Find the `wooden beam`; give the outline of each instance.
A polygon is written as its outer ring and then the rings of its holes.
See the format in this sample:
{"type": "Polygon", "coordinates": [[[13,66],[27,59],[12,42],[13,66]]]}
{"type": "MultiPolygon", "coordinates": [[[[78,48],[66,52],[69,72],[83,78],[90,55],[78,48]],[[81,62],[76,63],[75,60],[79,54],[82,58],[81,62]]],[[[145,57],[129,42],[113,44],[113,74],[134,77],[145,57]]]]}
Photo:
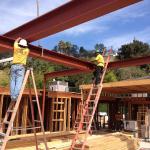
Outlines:
{"type": "Polygon", "coordinates": [[[72,98],[81,99],[81,94],[79,93],[67,92],[53,91],[49,91],[48,93],[48,97],[57,97],[66,98],[70,98],[71,97],[72,98]]]}
{"type": "MultiPolygon", "coordinates": [[[[117,94],[121,93],[119,94],[124,93],[146,93],[150,92],[150,79],[144,79],[140,80],[130,80],[114,82],[107,83],[103,83],[103,87],[102,92],[111,93],[119,93],[117,94]]],[[[84,90],[86,90],[90,89],[91,85],[91,84],[87,85],[81,85],[80,88],[84,90]]]]}
{"type": "MultiPolygon", "coordinates": [[[[108,88],[123,87],[127,87],[138,86],[142,86],[140,85],[145,86],[150,86],[150,79],[142,79],[140,80],[128,80],[113,82],[107,83],[103,83],[103,89],[108,88]]],[[[85,89],[90,89],[91,85],[91,84],[87,85],[81,85],[80,88],[85,89]]]]}

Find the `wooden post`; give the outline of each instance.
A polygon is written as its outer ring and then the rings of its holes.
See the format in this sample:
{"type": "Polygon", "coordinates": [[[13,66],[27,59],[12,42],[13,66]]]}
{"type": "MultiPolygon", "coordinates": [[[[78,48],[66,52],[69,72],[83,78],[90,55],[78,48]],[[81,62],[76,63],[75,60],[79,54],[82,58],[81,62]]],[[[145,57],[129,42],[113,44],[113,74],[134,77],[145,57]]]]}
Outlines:
{"type": "Polygon", "coordinates": [[[65,98],[64,101],[64,122],[63,131],[66,131],[66,118],[67,112],[66,114],[67,110],[66,112],[67,106],[67,98],[65,98]]]}
{"type": "Polygon", "coordinates": [[[53,132],[53,128],[54,124],[53,120],[54,118],[54,104],[55,98],[52,97],[51,110],[50,116],[51,114],[50,121],[50,131],[53,132]]]}
{"type": "Polygon", "coordinates": [[[57,111],[54,111],[55,116],[56,115],[54,119],[55,119],[54,123],[55,123],[54,127],[54,131],[57,131],[58,125],[57,118],[58,120],[58,110],[57,112],[58,108],[58,97],[56,98],[56,102],[55,106],[56,104],[56,109],[53,109],[57,111]]]}
{"type": "Polygon", "coordinates": [[[43,95],[42,106],[42,116],[44,122],[44,115],[45,109],[45,105],[46,91],[46,79],[44,75],[43,88],[43,93],[42,97],[43,95]]]}
{"type": "Polygon", "coordinates": [[[70,122],[71,110],[71,98],[69,98],[68,101],[68,120],[67,127],[67,131],[70,131],[70,122]]]}
{"type": "Polygon", "coordinates": [[[128,120],[131,120],[131,103],[128,103],[128,120]]]}
{"type": "Polygon", "coordinates": [[[72,106],[72,127],[74,127],[75,121],[75,101],[73,101],[72,106]]]}
{"type": "Polygon", "coordinates": [[[63,100],[66,101],[62,98],[60,98],[60,105],[59,103],[60,106],[60,121],[58,121],[59,127],[59,131],[60,131],[64,130],[62,129],[63,125],[63,121],[61,121],[63,118],[64,120],[63,113],[65,113],[61,110],[63,110],[63,103],[62,105],[63,100]]]}
{"type": "Polygon", "coordinates": [[[23,131],[22,129],[21,134],[26,134],[27,132],[26,133],[27,121],[28,107],[28,97],[25,97],[23,102],[23,106],[22,110],[23,108],[22,115],[22,125],[23,131]]]}
{"type": "Polygon", "coordinates": [[[2,123],[2,115],[3,105],[4,95],[2,95],[4,94],[0,95],[0,123],[2,123]]]}

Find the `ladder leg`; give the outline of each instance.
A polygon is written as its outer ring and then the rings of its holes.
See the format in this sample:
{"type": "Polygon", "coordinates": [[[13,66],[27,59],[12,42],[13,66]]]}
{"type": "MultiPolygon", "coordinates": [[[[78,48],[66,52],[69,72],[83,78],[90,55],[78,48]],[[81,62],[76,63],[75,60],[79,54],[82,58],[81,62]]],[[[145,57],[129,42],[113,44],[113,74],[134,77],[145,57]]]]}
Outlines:
{"type": "Polygon", "coordinates": [[[14,109],[14,111],[11,116],[11,118],[9,122],[8,129],[7,127],[6,135],[5,135],[1,149],[1,150],[5,150],[6,145],[9,139],[8,138],[12,129],[12,127],[16,114],[17,111],[21,100],[24,89],[30,72],[28,69],[25,75],[23,83],[18,97],[15,105],[13,111],[14,109]]]}
{"type": "Polygon", "coordinates": [[[30,106],[31,110],[32,122],[34,134],[35,138],[36,150],[38,150],[38,145],[36,132],[35,125],[34,119],[35,121],[34,115],[34,111],[32,101],[32,97],[31,90],[30,79],[28,79],[29,90],[29,94],[30,106]]]}
{"type": "Polygon", "coordinates": [[[94,116],[95,113],[97,108],[99,99],[102,91],[102,87],[103,87],[102,83],[104,79],[105,74],[107,69],[108,64],[110,60],[110,55],[112,50],[110,50],[108,55],[104,69],[101,76],[100,83],[98,86],[95,86],[94,81],[95,83],[95,79],[93,79],[93,83],[91,87],[86,101],[84,106],[80,122],[77,131],[76,129],[76,133],[74,139],[72,140],[71,149],[72,150],[78,149],[83,150],[85,149],[85,146],[87,142],[87,138],[89,134],[91,131],[91,127],[94,116]],[[86,132],[83,143],[82,143],[81,147],[78,147],[79,136],[77,135],[79,135],[79,131],[82,129],[83,123],[87,123],[87,127],[86,132]],[[93,90],[96,89],[97,87],[97,92],[95,93],[93,93],[93,90]],[[93,104],[91,107],[90,104],[93,104]],[[88,118],[89,115],[89,120],[88,118]]]}
{"type": "MultiPolygon", "coordinates": [[[[5,130],[4,121],[5,123],[8,119],[10,115],[11,114],[6,111],[5,116],[3,120],[3,122],[0,128],[0,132],[3,132],[5,130]]],[[[7,110],[9,110],[13,109],[14,105],[15,105],[16,101],[11,101],[7,110]]]]}
{"type": "Polygon", "coordinates": [[[35,92],[37,103],[38,111],[40,119],[42,131],[43,133],[43,137],[46,150],[48,150],[48,148],[46,138],[44,127],[42,116],[40,106],[38,97],[37,90],[34,77],[32,68],[31,70],[31,73],[33,85],[35,92]]]}
{"type": "MultiPolygon", "coordinates": [[[[7,110],[10,110],[14,108],[13,107],[15,106],[16,101],[11,101],[7,110]]],[[[8,114],[6,110],[5,118],[4,116],[4,121],[7,121],[8,117],[9,117],[10,113],[8,114]]]]}

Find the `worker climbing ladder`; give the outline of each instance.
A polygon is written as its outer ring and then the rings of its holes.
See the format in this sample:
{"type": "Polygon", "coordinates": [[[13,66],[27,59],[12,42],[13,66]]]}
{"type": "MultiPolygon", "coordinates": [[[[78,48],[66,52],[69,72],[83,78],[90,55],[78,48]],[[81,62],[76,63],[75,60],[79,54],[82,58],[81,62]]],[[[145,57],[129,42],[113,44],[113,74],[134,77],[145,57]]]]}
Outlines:
{"type": "Polygon", "coordinates": [[[76,122],[76,126],[77,128],[76,133],[71,145],[71,150],[84,150],[85,146],[87,142],[87,139],[89,132],[90,134],[92,123],[94,116],[98,103],[101,93],[103,85],[103,81],[107,68],[108,64],[110,60],[110,58],[111,50],[110,50],[104,67],[103,72],[101,76],[101,80],[99,85],[97,86],[94,85],[94,81],[93,83],[90,90],[86,101],[84,105],[83,110],[81,117],[80,122],[76,122]],[[86,126],[86,131],[84,139],[80,138],[80,133],[86,126]]]}
{"type": "MultiPolygon", "coordinates": [[[[80,122],[83,110],[83,107],[84,109],[86,102],[85,104],[83,93],[83,89],[81,89],[81,103],[79,103],[79,111],[78,109],[77,114],[73,129],[76,130],[77,130],[80,122]]],[[[91,129],[90,133],[92,133],[93,130],[96,130],[96,124],[94,119],[92,122],[91,129]]],[[[106,53],[106,49],[104,47],[102,55],[104,58],[105,51],[106,53]]],[[[86,123],[84,126],[83,124],[82,130],[86,129],[87,128],[86,125],[87,127],[86,123]]],[[[95,82],[95,78],[93,81],[93,85],[95,82]]],[[[86,118],[86,121],[90,119],[88,118],[86,118]]]]}
{"type": "Polygon", "coordinates": [[[37,138],[35,123],[37,122],[40,123],[41,126],[40,127],[42,131],[43,135],[43,140],[45,147],[46,150],[48,150],[46,139],[44,128],[43,121],[41,113],[41,111],[38,97],[37,90],[35,82],[35,79],[33,73],[33,69],[31,68],[26,71],[26,73],[24,79],[19,95],[17,99],[17,101],[11,101],[10,103],[7,111],[2,124],[1,125],[1,131],[5,131],[3,128],[4,126],[4,129],[7,124],[7,127],[6,132],[4,133],[0,133],[1,143],[0,150],[4,150],[6,149],[6,145],[9,140],[9,138],[10,134],[13,129],[13,123],[18,109],[20,104],[24,89],[25,89],[25,86],[28,80],[29,83],[29,95],[31,110],[32,118],[32,122],[35,139],[36,146],[36,150],[40,149],[38,148],[38,144],[39,142],[37,138]],[[35,120],[34,116],[34,112],[33,103],[36,103],[37,105],[39,116],[39,120],[35,120]],[[31,74],[32,84],[34,89],[36,100],[32,100],[30,80],[30,76],[31,74]]]}

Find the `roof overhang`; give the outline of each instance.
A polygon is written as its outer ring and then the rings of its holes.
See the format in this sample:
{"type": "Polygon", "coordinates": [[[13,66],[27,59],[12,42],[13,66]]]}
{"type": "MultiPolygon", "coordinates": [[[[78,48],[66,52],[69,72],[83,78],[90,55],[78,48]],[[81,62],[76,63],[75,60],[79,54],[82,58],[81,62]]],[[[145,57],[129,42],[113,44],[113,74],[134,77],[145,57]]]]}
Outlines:
{"type": "MultiPolygon", "coordinates": [[[[124,94],[129,93],[150,93],[150,79],[142,79],[140,80],[129,80],[123,81],[113,82],[107,83],[103,83],[103,87],[102,91],[106,93],[124,94]]],[[[86,90],[90,89],[91,85],[91,84],[87,85],[82,85],[79,87],[83,89],[86,90]]]]}

